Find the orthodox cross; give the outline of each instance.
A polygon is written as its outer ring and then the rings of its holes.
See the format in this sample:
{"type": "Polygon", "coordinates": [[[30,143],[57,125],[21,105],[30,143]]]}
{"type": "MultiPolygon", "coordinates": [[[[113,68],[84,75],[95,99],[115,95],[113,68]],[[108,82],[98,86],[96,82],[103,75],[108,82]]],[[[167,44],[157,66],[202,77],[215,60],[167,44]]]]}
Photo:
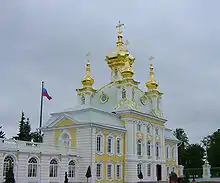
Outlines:
{"type": "Polygon", "coordinates": [[[151,56],[150,57],[149,59],[151,64],[152,64],[152,60],[155,58],[151,56]]]}
{"type": "Polygon", "coordinates": [[[90,63],[91,53],[89,52],[86,54],[88,63],[90,63]]]}
{"type": "Polygon", "coordinates": [[[117,24],[116,28],[118,28],[118,32],[122,32],[122,28],[124,25],[125,24],[121,24],[119,20],[118,26],[117,24]]]}
{"type": "Polygon", "coordinates": [[[129,43],[127,39],[125,43],[126,47],[126,50],[127,52],[128,48],[129,43]]]}

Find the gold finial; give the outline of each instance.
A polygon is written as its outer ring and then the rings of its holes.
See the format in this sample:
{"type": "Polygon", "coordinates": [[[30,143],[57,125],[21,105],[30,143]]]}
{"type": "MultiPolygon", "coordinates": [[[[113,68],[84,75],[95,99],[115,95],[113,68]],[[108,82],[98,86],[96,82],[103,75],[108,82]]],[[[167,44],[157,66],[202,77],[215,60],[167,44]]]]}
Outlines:
{"type": "Polygon", "coordinates": [[[94,80],[91,75],[90,61],[90,57],[91,55],[89,51],[86,55],[87,57],[86,72],[82,80],[83,81],[81,81],[83,86],[92,86],[94,84],[94,80]]]}
{"type": "Polygon", "coordinates": [[[155,81],[154,76],[153,67],[152,60],[155,58],[151,56],[149,59],[150,61],[150,81],[149,79],[146,83],[147,88],[151,90],[157,89],[158,85],[159,84],[155,81]]]}
{"type": "Polygon", "coordinates": [[[128,51],[128,47],[129,43],[127,39],[125,43],[126,49],[126,51],[128,51]]]}
{"type": "Polygon", "coordinates": [[[117,44],[117,48],[119,48],[119,50],[123,50],[123,44],[124,44],[122,39],[123,37],[122,32],[123,34],[122,28],[124,25],[125,24],[121,24],[119,20],[118,26],[117,24],[116,28],[118,28],[118,34],[117,38],[118,36],[117,44]]]}

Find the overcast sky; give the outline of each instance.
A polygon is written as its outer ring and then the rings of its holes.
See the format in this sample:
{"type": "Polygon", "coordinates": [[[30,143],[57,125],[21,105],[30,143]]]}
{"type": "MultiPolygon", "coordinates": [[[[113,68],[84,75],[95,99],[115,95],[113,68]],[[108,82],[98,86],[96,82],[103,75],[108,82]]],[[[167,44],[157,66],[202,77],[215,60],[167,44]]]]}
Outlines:
{"type": "Polygon", "coordinates": [[[157,79],[160,85],[160,91],[165,93],[163,97],[163,107],[164,113],[168,120],[167,127],[172,128],[184,128],[188,135],[191,142],[199,142],[202,137],[214,132],[219,127],[220,107],[219,97],[220,85],[219,81],[220,75],[219,69],[220,65],[219,59],[220,31],[219,19],[220,15],[220,1],[216,0],[208,1],[196,0],[162,1],[130,1],[126,0],[122,1],[113,0],[109,1],[82,1],[68,0],[64,1],[56,0],[41,1],[37,0],[0,1],[0,77],[1,84],[0,107],[0,123],[9,138],[16,133],[22,110],[24,110],[26,116],[30,118],[33,131],[39,124],[39,117],[41,81],[45,80],[45,86],[54,100],[49,101],[45,100],[44,111],[44,120],[48,119],[49,113],[61,111],[75,106],[77,102],[75,89],[80,87],[86,61],[86,52],[91,51],[91,61],[92,73],[95,79],[95,87],[108,83],[110,78],[109,69],[105,61],[105,56],[115,48],[116,36],[116,26],[119,20],[125,24],[124,33],[124,39],[130,41],[129,50],[136,58],[134,65],[135,79],[141,82],[140,87],[145,90],[144,84],[148,79],[148,59],[151,55],[155,57],[154,64],[157,79]]]}

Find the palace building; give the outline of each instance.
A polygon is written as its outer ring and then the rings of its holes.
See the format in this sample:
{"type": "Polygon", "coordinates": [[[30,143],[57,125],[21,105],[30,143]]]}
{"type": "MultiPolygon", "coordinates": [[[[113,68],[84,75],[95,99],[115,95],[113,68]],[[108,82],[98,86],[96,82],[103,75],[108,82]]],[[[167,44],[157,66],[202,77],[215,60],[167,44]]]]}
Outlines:
{"type": "Polygon", "coordinates": [[[68,175],[69,182],[86,182],[85,174],[90,165],[92,176],[88,182],[135,182],[139,181],[138,174],[142,172],[144,181],[154,181],[159,180],[166,181],[170,172],[174,172],[179,173],[177,145],[178,141],[174,136],[172,130],[166,128],[167,120],[163,117],[163,113],[161,109],[161,102],[163,93],[159,91],[159,85],[155,78],[152,61],[153,57],[149,58],[149,78],[146,78],[145,89],[143,90],[139,88],[139,82],[134,80],[134,72],[132,67],[135,61],[134,56],[129,52],[127,47],[128,43],[123,41],[123,33],[122,28],[123,24],[118,23],[118,27],[116,48],[106,56],[105,60],[109,68],[111,77],[107,80],[107,84],[97,89],[93,87],[95,81],[92,75],[91,66],[89,56],[85,70],[85,74],[82,79],[82,87],[76,90],[78,102],[75,108],[70,109],[55,113],[52,113],[48,121],[44,123],[41,129],[44,135],[43,143],[39,143],[0,139],[0,182],[3,182],[5,176],[10,164],[14,166],[14,174],[16,183],[63,183],[66,171],[68,175]]]}

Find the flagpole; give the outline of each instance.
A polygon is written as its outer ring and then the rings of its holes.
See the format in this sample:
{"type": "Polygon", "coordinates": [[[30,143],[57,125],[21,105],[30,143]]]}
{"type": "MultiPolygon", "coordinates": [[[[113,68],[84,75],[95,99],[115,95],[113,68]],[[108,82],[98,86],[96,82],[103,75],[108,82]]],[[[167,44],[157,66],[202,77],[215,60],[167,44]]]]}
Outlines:
{"type": "Polygon", "coordinates": [[[43,112],[43,91],[44,85],[44,81],[42,81],[41,86],[41,98],[40,111],[40,127],[39,125],[40,130],[39,131],[41,135],[42,120],[43,112]]]}

